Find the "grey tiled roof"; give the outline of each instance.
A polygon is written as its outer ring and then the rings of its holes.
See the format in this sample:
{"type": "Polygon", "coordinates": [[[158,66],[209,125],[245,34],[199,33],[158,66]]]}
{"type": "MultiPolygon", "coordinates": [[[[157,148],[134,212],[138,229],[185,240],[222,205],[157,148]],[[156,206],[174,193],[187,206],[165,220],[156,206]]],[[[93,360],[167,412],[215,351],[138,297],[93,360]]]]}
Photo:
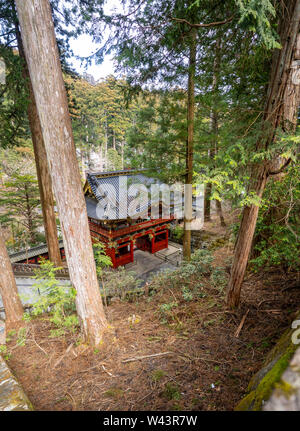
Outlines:
{"type": "Polygon", "coordinates": [[[147,176],[141,173],[135,173],[129,170],[127,171],[120,171],[100,173],[87,173],[87,180],[96,199],[86,196],[86,201],[88,216],[95,219],[102,220],[112,220],[123,219],[127,217],[126,208],[132,208],[131,217],[134,214],[140,218],[148,219],[148,210],[151,203],[149,198],[150,194],[150,188],[152,184],[162,184],[159,180],[147,176]],[[144,202],[135,209],[132,206],[136,196],[128,194],[124,194],[123,187],[127,184],[127,189],[134,194],[134,189],[129,187],[135,185],[139,187],[145,186],[148,192],[148,197],[145,197],[144,202]]]}
{"type": "MultiPolygon", "coordinates": [[[[18,252],[13,253],[9,255],[10,259],[12,263],[18,262],[22,260],[29,259],[33,257],[36,257],[48,252],[48,248],[47,244],[43,244],[38,246],[37,246],[27,250],[22,250],[18,252]]],[[[59,247],[63,249],[63,242],[61,239],[59,242],[59,247]]]]}

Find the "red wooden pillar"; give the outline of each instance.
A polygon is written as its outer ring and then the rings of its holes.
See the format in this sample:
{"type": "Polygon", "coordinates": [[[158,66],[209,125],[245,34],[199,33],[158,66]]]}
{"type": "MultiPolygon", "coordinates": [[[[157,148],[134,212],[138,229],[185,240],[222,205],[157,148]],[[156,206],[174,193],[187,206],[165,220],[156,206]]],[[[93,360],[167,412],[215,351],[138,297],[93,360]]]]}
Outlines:
{"type": "Polygon", "coordinates": [[[109,256],[111,259],[112,260],[113,268],[116,268],[116,252],[114,247],[109,247],[107,246],[105,251],[107,256],[109,256]]]}
{"type": "Polygon", "coordinates": [[[116,252],[115,248],[112,248],[111,251],[111,255],[110,255],[112,260],[113,266],[115,269],[116,267],[116,252]]]}
{"type": "Polygon", "coordinates": [[[155,235],[154,231],[151,231],[152,238],[151,239],[151,253],[153,254],[155,252],[154,247],[155,239],[155,235]]]}
{"type": "Polygon", "coordinates": [[[134,262],[134,241],[132,241],[134,240],[130,241],[130,248],[131,258],[131,262],[134,262]]]}

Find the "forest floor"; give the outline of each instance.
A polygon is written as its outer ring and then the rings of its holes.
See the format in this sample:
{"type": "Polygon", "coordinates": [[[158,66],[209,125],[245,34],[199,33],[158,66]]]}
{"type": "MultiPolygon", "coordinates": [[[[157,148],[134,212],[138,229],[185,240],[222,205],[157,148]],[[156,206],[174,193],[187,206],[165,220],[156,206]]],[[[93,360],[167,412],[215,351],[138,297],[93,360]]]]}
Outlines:
{"type": "MultiPolygon", "coordinates": [[[[188,301],[182,297],[182,286],[172,287],[166,283],[153,296],[141,296],[133,302],[115,302],[107,308],[107,316],[116,333],[111,342],[94,349],[80,342],[80,333],[52,338],[48,337],[53,326],[47,318],[34,319],[29,324],[23,347],[19,346],[15,336],[7,343],[11,355],[8,362],[36,410],[212,410],[232,410],[242,397],[253,374],[259,370],[267,353],[290,324],[300,304],[300,289],[292,289],[296,278],[273,272],[255,274],[249,273],[244,283],[240,308],[233,313],[225,309],[225,292],[212,286],[208,277],[202,276],[201,281],[187,278],[186,282],[190,289],[195,282],[201,292],[201,296],[188,301]],[[239,325],[245,316],[244,325],[239,325]]],[[[227,243],[214,251],[214,266],[225,266],[226,259],[232,254],[232,243],[227,243]]],[[[215,236],[223,237],[227,230],[218,227],[216,221],[204,228],[215,236]]]]}

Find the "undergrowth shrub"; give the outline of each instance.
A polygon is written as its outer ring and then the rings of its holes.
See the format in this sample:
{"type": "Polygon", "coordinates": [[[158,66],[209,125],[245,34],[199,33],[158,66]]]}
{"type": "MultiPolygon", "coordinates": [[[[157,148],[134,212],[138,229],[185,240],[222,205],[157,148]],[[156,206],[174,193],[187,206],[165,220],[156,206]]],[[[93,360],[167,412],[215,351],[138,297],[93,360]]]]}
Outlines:
{"type": "Polygon", "coordinates": [[[43,259],[39,267],[35,272],[35,277],[36,282],[32,287],[33,290],[38,298],[33,304],[29,312],[24,313],[24,318],[27,320],[45,313],[49,313],[49,319],[58,329],[51,332],[55,336],[64,334],[66,330],[71,330],[73,333],[79,324],[75,306],[76,291],[73,287],[61,285],[60,281],[56,279],[55,274],[60,268],[55,268],[52,262],[43,259]]]}
{"type": "Polygon", "coordinates": [[[174,308],[176,308],[178,307],[178,303],[177,301],[173,301],[171,302],[162,304],[158,307],[158,311],[160,316],[160,320],[162,324],[166,324],[170,321],[168,320],[174,320],[175,316],[173,313],[174,308]]]}
{"type": "Polygon", "coordinates": [[[192,290],[189,287],[185,286],[181,289],[183,299],[188,302],[193,300],[194,299],[194,295],[192,290]]]}
{"type": "Polygon", "coordinates": [[[123,300],[127,299],[129,300],[133,299],[143,293],[143,292],[140,288],[142,281],[141,279],[138,279],[136,273],[133,271],[127,271],[124,267],[120,267],[112,271],[103,271],[103,281],[106,291],[107,297],[118,297],[123,300]]]}
{"type": "Polygon", "coordinates": [[[206,249],[199,249],[194,252],[191,257],[190,264],[194,265],[196,269],[197,273],[204,275],[208,275],[211,273],[212,267],[213,257],[210,251],[206,249]]]}
{"type": "Polygon", "coordinates": [[[227,285],[228,281],[228,276],[223,267],[218,267],[214,268],[210,276],[210,281],[212,285],[222,293],[227,285]]]}
{"type": "Polygon", "coordinates": [[[0,354],[2,354],[5,360],[9,360],[11,355],[11,353],[8,348],[5,344],[1,345],[0,346],[0,354]]]}
{"type": "Polygon", "coordinates": [[[162,288],[169,287],[176,287],[176,286],[179,281],[174,275],[178,270],[174,271],[170,269],[165,270],[157,273],[150,278],[149,278],[148,282],[149,286],[149,294],[150,296],[162,288]]]}
{"type": "Polygon", "coordinates": [[[120,267],[112,271],[104,270],[112,266],[111,258],[105,254],[105,246],[100,242],[93,245],[94,252],[94,256],[96,264],[97,275],[101,285],[102,289],[100,289],[101,295],[103,295],[107,306],[107,298],[117,297],[123,300],[130,300],[135,298],[143,292],[138,290],[143,280],[137,279],[137,274],[133,271],[127,271],[124,267],[120,267]]]}
{"type": "Polygon", "coordinates": [[[171,227],[171,232],[172,236],[175,240],[180,241],[183,239],[184,233],[184,228],[179,225],[174,226],[176,227],[171,227]]]}
{"type": "Polygon", "coordinates": [[[280,179],[271,179],[267,184],[264,195],[264,201],[260,209],[255,233],[252,257],[250,264],[253,270],[257,271],[263,268],[267,269],[272,267],[276,267],[286,272],[299,270],[299,248],[300,226],[300,174],[299,165],[294,164],[288,170],[280,179]]]}
{"type": "Polygon", "coordinates": [[[164,397],[168,400],[180,400],[181,398],[180,388],[179,388],[177,384],[173,384],[169,382],[168,381],[165,385],[163,393],[162,393],[164,397]]]}
{"type": "Polygon", "coordinates": [[[102,295],[104,299],[104,303],[107,307],[107,295],[106,288],[103,277],[103,272],[104,268],[111,266],[112,266],[112,262],[110,257],[106,255],[105,251],[105,247],[103,243],[99,242],[98,242],[94,244],[93,245],[93,250],[96,267],[96,270],[98,281],[100,281],[102,288],[102,293],[100,288],[100,292],[102,298],[102,295]]]}
{"type": "Polygon", "coordinates": [[[169,288],[180,288],[182,297],[183,300],[189,302],[197,298],[202,298],[206,296],[205,292],[203,290],[203,283],[199,283],[204,277],[208,277],[213,287],[217,288],[222,293],[227,283],[227,274],[223,268],[212,268],[213,257],[211,251],[206,249],[200,249],[193,253],[190,261],[183,261],[180,267],[175,270],[166,270],[154,276],[150,283],[150,287],[152,293],[169,288]]]}

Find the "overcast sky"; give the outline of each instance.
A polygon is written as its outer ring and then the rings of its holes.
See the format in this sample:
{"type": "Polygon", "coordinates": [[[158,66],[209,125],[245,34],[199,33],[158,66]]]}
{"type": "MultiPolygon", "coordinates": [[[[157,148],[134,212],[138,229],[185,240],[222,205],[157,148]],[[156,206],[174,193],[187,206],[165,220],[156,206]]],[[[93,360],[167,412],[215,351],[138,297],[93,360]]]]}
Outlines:
{"type": "MultiPolygon", "coordinates": [[[[81,74],[85,72],[91,74],[97,80],[101,78],[104,78],[109,75],[114,73],[114,69],[113,65],[112,56],[105,56],[104,62],[100,65],[96,65],[93,60],[93,64],[87,68],[82,65],[81,64],[80,60],[73,59],[72,63],[77,72],[81,74]]],[[[88,35],[82,35],[77,39],[71,41],[71,46],[75,54],[83,57],[87,57],[92,54],[97,50],[97,45],[92,42],[92,38],[88,35]]]]}
{"type": "MultiPolygon", "coordinates": [[[[113,61],[112,60],[112,55],[110,55],[105,57],[104,62],[100,65],[95,65],[95,63],[88,67],[81,66],[81,62],[79,60],[73,59],[72,63],[75,68],[78,72],[82,74],[85,72],[91,74],[97,80],[101,78],[104,78],[109,75],[114,73],[113,61]]],[[[87,57],[96,51],[100,47],[93,43],[91,36],[87,35],[83,35],[76,39],[75,39],[70,42],[75,55],[78,55],[83,57],[87,57]]],[[[105,14],[109,14],[112,12],[119,12],[124,13],[124,9],[120,3],[120,0],[106,0],[106,3],[104,7],[105,14]]]]}

